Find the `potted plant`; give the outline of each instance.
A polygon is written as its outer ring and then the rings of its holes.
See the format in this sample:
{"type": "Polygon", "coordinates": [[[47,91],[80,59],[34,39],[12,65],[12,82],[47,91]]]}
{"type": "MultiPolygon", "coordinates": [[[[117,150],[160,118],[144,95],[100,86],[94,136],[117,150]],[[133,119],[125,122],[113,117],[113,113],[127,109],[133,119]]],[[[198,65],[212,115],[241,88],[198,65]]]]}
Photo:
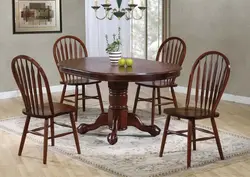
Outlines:
{"type": "Polygon", "coordinates": [[[105,35],[107,44],[106,52],[109,54],[110,62],[114,64],[118,63],[118,60],[121,59],[121,44],[122,46],[121,42],[120,33],[121,29],[122,28],[118,27],[118,36],[115,35],[117,34],[113,34],[113,39],[112,43],[109,43],[108,36],[107,34],[105,35]]]}

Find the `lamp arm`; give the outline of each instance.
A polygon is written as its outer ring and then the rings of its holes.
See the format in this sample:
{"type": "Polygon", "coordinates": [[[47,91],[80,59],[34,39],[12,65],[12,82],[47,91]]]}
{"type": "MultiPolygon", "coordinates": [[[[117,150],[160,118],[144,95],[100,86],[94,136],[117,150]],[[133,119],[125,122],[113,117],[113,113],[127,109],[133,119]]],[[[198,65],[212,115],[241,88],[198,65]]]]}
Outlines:
{"type": "Polygon", "coordinates": [[[145,10],[141,10],[141,15],[139,17],[135,17],[134,14],[134,12],[132,10],[131,18],[135,19],[133,20],[138,20],[142,19],[144,11],[145,10]]]}
{"type": "Polygon", "coordinates": [[[97,15],[97,11],[95,11],[95,15],[98,20],[104,20],[107,16],[108,18],[109,11],[106,11],[104,17],[98,17],[97,15]]]}

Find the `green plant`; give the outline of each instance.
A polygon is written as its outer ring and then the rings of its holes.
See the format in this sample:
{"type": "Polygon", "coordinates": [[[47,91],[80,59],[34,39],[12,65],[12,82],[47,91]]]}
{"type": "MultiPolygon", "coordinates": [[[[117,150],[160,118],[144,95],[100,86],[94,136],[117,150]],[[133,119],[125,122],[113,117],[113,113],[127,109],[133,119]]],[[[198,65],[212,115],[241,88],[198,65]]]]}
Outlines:
{"type": "Polygon", "coordinates": [[[118,27],[118,35],[116,38],[116,34],[113,34],[113,42],[109,44],[108,37],[107,33],[105,36],[107,44],[106,52],[108,53],[112,52],[116,52],[120,51],[120,46],[122,45],[121,42],[120,33],[121,29],[122,28],[118,27]]]}

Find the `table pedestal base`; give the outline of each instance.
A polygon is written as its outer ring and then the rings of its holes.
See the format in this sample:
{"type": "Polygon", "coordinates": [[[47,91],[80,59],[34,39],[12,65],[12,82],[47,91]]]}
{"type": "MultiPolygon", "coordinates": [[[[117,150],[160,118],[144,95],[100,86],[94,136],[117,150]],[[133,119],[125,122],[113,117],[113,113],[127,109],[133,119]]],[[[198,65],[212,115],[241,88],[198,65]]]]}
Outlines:
{"type": "Polygon", "coordinates": [[[101,126],[109,126],[109,127],[112,131],[108,136],[107,138],[108,142],[112,145],[116,143],[118,139],[117,135],[117,131],[121,131],[126,130],[128,126],[133,126],[142,131],[147,132],[151,135],[155,136],[159,135],[161,130],[158,126],[154,125],[145,125],[141,122],[139,117],[135,114],[131,113],[128,113],[127,102],[127,97],[128,82],[110,82],[108,83],[109,89],[109,100],[110,104],[109,108],[108,113],[101,113],[100,115],[97,119],[93,124],[80,124],[77,129],[80,134],[84,134],[88,132],[89,131],[94,130],[100,127],[101,126]]]}

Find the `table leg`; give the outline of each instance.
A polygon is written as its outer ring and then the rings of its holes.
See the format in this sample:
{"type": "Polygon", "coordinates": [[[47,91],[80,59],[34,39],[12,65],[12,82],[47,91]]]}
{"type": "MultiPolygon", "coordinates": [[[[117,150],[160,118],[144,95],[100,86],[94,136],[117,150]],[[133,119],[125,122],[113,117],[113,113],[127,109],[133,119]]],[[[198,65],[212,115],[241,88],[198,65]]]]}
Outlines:
{"type": "Polygon", "coordinates": [[[160,134],[161,130],[158,126],[154,125],[146,125],[142,123],[140,119],[137,115],[133,113],[129,113],[128,116],[128,126],[133,126],[142,131],[147,132],[152,136],[156,136],[160,134]]]}
{"type": "Polygon", "coordinates": [[[108,113],[102,113],[96,120],[94,123],[90,124],[81,123],[77,128],[78,132],[78,133],[83,134],[87,133],[89,131],[97,129],[102,126],[107,125],[108,125],[108,113]]]}
{"type": "Polygon", "coordinates": [[[109,104],[110,102],[108,113],[102,113],[93,124],[80,124],[78,127],[78,132],[81,134],[87,133],[89,131],[94,130],[104,125],[108,125],[112,132],[108,135],[107,139],[109,143],[113,145],[117,142],[117,131],[122,131],[127,129],[127,126],[133,126],[142,131],[147,132],[153,136],[156,136],[160,134],[160,128],[155,125],[145,125],[142,123],[137,115],[132,113],[128,113],[127,101],[128,97],[127,93],[128,89],[128,82],[110,82],[108,83],[109,91],[109,104]]]}

